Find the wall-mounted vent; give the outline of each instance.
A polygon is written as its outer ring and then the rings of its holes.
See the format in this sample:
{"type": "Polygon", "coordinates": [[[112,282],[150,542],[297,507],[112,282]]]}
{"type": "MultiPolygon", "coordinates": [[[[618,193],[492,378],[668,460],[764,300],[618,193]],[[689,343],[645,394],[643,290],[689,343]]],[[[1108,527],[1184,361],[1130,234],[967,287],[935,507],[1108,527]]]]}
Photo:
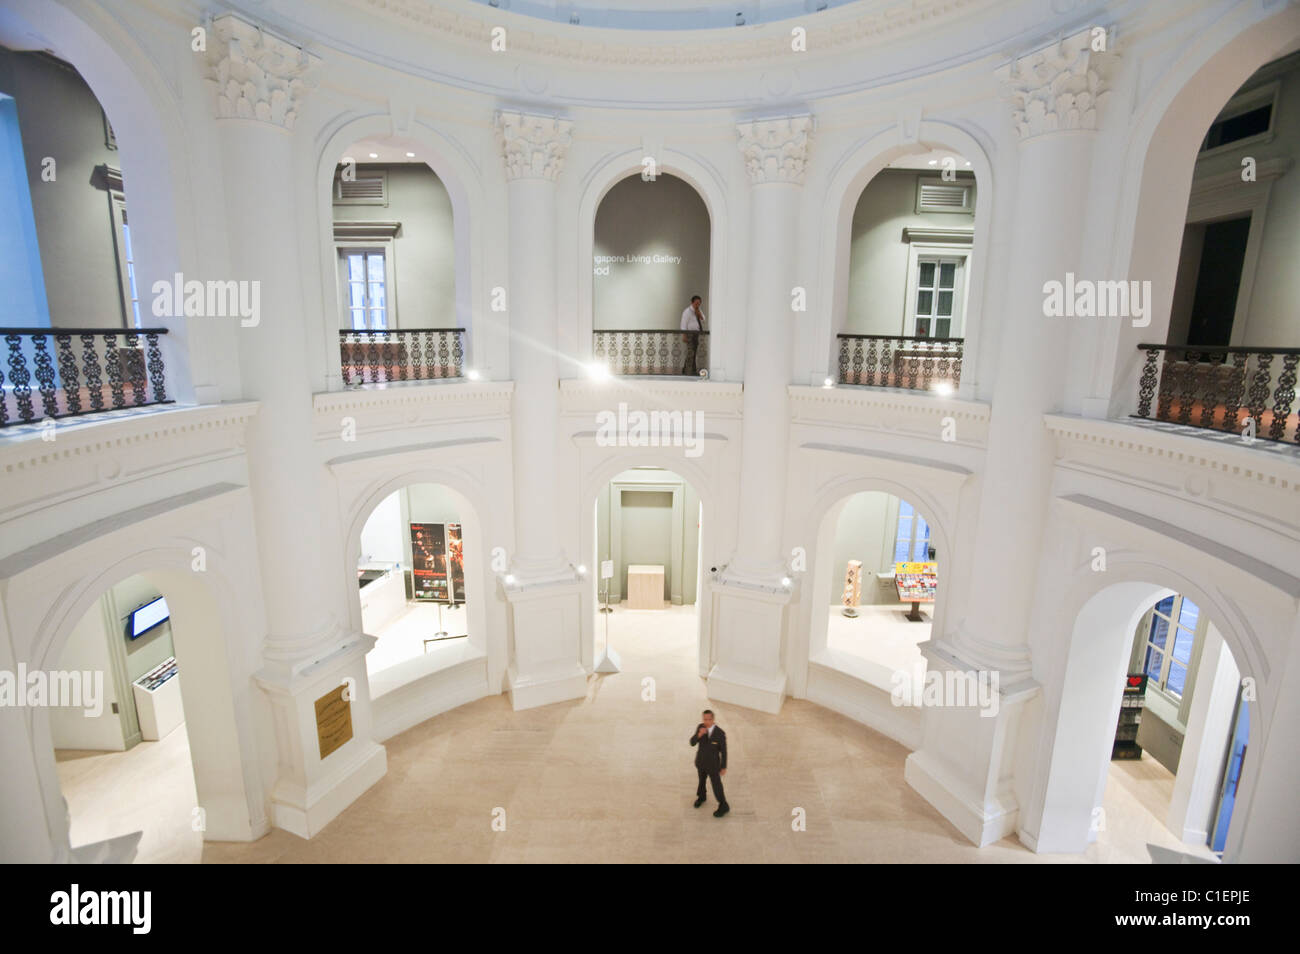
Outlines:
{"type": "Polygon", "coordinates": [[[357,172],[354,178],[345,179],[341,175],[336,177],[334,183],[334,205],[377,205],[386,206],[388,202],[386,173],[365,173],[357,172]]]}
{"type": "Polygon", "coordinates": [[[951,182],[938,178],[917,178],[916,212],[946,212],[970,214],[973,210],[971,182],[951,182]]]}

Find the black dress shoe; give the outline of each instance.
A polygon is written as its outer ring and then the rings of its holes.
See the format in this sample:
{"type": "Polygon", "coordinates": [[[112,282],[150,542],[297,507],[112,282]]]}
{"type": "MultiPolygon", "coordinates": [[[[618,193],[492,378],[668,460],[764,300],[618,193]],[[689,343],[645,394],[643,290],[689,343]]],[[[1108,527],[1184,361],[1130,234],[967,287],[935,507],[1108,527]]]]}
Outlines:
{"type": "Polygon", "coordinates": [[[694,802],[694,807],[697,808],[701,806],[706,799],[702,796],[697,798],[694,802]]]}
{"type": "Polygon", "coordinates": [[[726,814],[729,810],[729,805],[723,804],[713,813],[714,817],[721,817],[726,814]]]}

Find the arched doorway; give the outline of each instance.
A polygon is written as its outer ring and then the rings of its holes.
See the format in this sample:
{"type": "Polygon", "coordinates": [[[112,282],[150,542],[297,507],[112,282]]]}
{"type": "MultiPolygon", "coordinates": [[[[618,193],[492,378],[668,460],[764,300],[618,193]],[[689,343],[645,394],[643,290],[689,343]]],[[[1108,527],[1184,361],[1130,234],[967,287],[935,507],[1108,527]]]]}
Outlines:
{"type": "Polygon", "coordinates": [[[890,157],[856,195],[847,227],[841,312],[837,314],[832,362],[837,383],[955,393],[960,388],[972,284],[974,280],[977,188],[971,160],[950,149],[919,147],[890,157]]]}
{"type": "Polygon", "coordinates": [[[712,237],[709,210],[699,192],[685,180],[670,173],[650,170],[653,174],[629,176],[618,181],[602,197],[595,211],[592,268],[593,359],[614,374],[647,375],[707,376],[710,362],[711,319],[710,274],[712,237]]]}
{"type": "Polygon", "coordinates": [[[39,774],[51,781],[46,808],[56,852],[61,844],[71,860],[128,860],[138,845],[134,833],[144,832],[138,842],[141,861],[198,861],[203,840],[250,840],[266,831],[255,757],[248,751],[248,714],[238,707],[231,682],[229,631],[242,629],[233,598],[216,567],[193,568],[200,557],[177,554],[185,569],[157,567],[134,573],[107,572],[57,615],[57,628],[40,642],[44,652],[28,666],[47,674],[51,682],[71,683],[73,672],[104,672],[102,706],[34,707],[33,727],[39,774]],[[56,756],[56,749],[86,751],[88,742],[103,750],[122,748],[91,763],[56,756]],[[68,783],[71,798],[63,799],[60,782],[68,783]]]}
{"type": "Polygon", "coordinates": [[[697,657],[700,653],[701,610],[704,594],[704,504],[692,483],[674,471],[658,466],[636,466],[614,473],[596,493],[591,505],[592,523],[589,536],[594,556],[589,574],[594,593],[593,655],[596,671],[609,671],[607,659],[618,665],[621,654],[630,653],[645,663],[660,655],[697,657]]]}
{"type": "Polygon", "coordinates": [[[441,483],[414,481],[388,487],[376,495],[349,542],[349,566],[359,595],[353,606],[354,624],[377,640],[367,657],[372,699],[377,705],[384,694],[439,671],[487,655],[485,610],[488,560],[481,524],[472,503],[456,489],[441,483]]]}
{"type": "Polygon", "coordinates": [[[333,279],[334,295],[325,298],[336,303],[338,341],[343,385],[351,387],[461,377],[470,371],[468,317],[460,284],[464,284],[452,196],[430,160],[429,147],[411,138],[374,135],[354,142],[341,153],[330,184],[332,267],[326,276],[333,279]]]}
{"type": "Polygon", "coordinates": [[[1249,733],[1251,694],[1232,647],[1236,635],[1217,628],[1206,596],[1184,585],[1179,591],[1148,582],[1115,583],[1094,594],[1078,611],[1070,641],[1041,822],[1034,841],[1037,851],[1082,851],[1093,841],[1103,842],[1107,851],[1128,859],[1168,860],[1183,854],[1208,860],[1230,848],[1234,804],[1252,767],[1244,754],[1249,733]]]}

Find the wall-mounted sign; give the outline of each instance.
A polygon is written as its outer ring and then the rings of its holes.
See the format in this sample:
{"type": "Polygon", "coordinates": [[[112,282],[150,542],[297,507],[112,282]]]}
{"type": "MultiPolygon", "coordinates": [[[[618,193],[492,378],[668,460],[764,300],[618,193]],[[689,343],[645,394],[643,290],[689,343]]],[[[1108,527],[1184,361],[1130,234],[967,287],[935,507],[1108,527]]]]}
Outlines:
{"type": "Polygon", "coordinates": [[[322,760],[335,751],[352,738],[353,734],[351,719],[350,702],[344,698],[345,685],[341,685],[315,701],[315,709],[320,757],[322,760]]]}

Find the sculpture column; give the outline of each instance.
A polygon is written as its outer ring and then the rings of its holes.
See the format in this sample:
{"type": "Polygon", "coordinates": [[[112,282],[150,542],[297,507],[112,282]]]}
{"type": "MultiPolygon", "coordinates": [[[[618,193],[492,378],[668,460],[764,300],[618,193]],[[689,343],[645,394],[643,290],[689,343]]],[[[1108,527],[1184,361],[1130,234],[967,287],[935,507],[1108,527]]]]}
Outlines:
{"type": "Polygon", "coordinates": [[[258,682],[269,695],[274,710],[280,773],[272,792],[273,823],[308,838],[385,772],[385,751],[370,738],[368,686],[364,655],[374,640],[346,628],[342,592],[326,583],[340,578],[321,529],[322,488],[306,342],[320,325],[307,317],[301,292],[302,271],[296,240],[299,184],[294,177],[293,131],[297,114],[319,62],[316,56],[229,13],[211,21],[208,39],[208,78],[214,91],[224,179],[231,275],[202,278],[232,280],[257,288],[257,313],[242,318],[237,335],[243,392],[260,406],[248,430],[246,452],[267,628],[258,682]],[[349,741],[323,755],[315,703],[343,685],[347,694],[349,741]]]}
{"type": "Polygon", "coordinates": [[[782,538],[788,468],[789,430],[788,388],[791,383],[794,317],[791,306],[796,264],[795,242],[812,119],[804,116],[739,123],[739,145],[752,186],[749,231],[749,296],[745,353],[739,523],[735,556],[712,583],[716,661],[709,673],[709,696],[770,712],[778,711],[784,698],[786,678],[781,662],[786,626],[786,607],[791,597],[782,538]]]}
{"type": "Polygon", "coordinates": [[[558,503],[559,366],[556,284],[556,186],[571,139],[572,122],[554,117],[500,110],[494,120],[506,171],[508,216],[508,304],[511,372],[515,385],[512,413],[512,441],[515,541],[509,572],[501,580],[510,607],[512,648],[507,680],[513,707],[519,709],[585,696],[587,675],[581,661],[581,581],[559,544],[558,503]]]}
{"type": "Polygon", "coordinates": [[[954,629],[922,645],[931,670],[997,674],[999,697],[995,716],[983,716],[975,708],[928,708],[924,714],[922,747],[907,759],[906,779],[979,845],[993,842],[1015,830],[1018,808],[1011,786],[1016,734],[1023,705],[1038,691],[1030,670],[1029,621],[1033,598],[1024,583],[1037,578],[1051,488],[1054,448],[1042,415],[1061,409],[1062,366],[1068,355],[1065,319],[1046,316],[1043,285],[1080,270],[1091,158],[1099,108],[1105,98],[1107,57],[1091,50],[1092,34],[1087,30],[1017,59],[997,72],[1011,99],[1019,146],[1005,307],[998,312],[1003,321],[982,484],[968,607],[954,629]]]}

